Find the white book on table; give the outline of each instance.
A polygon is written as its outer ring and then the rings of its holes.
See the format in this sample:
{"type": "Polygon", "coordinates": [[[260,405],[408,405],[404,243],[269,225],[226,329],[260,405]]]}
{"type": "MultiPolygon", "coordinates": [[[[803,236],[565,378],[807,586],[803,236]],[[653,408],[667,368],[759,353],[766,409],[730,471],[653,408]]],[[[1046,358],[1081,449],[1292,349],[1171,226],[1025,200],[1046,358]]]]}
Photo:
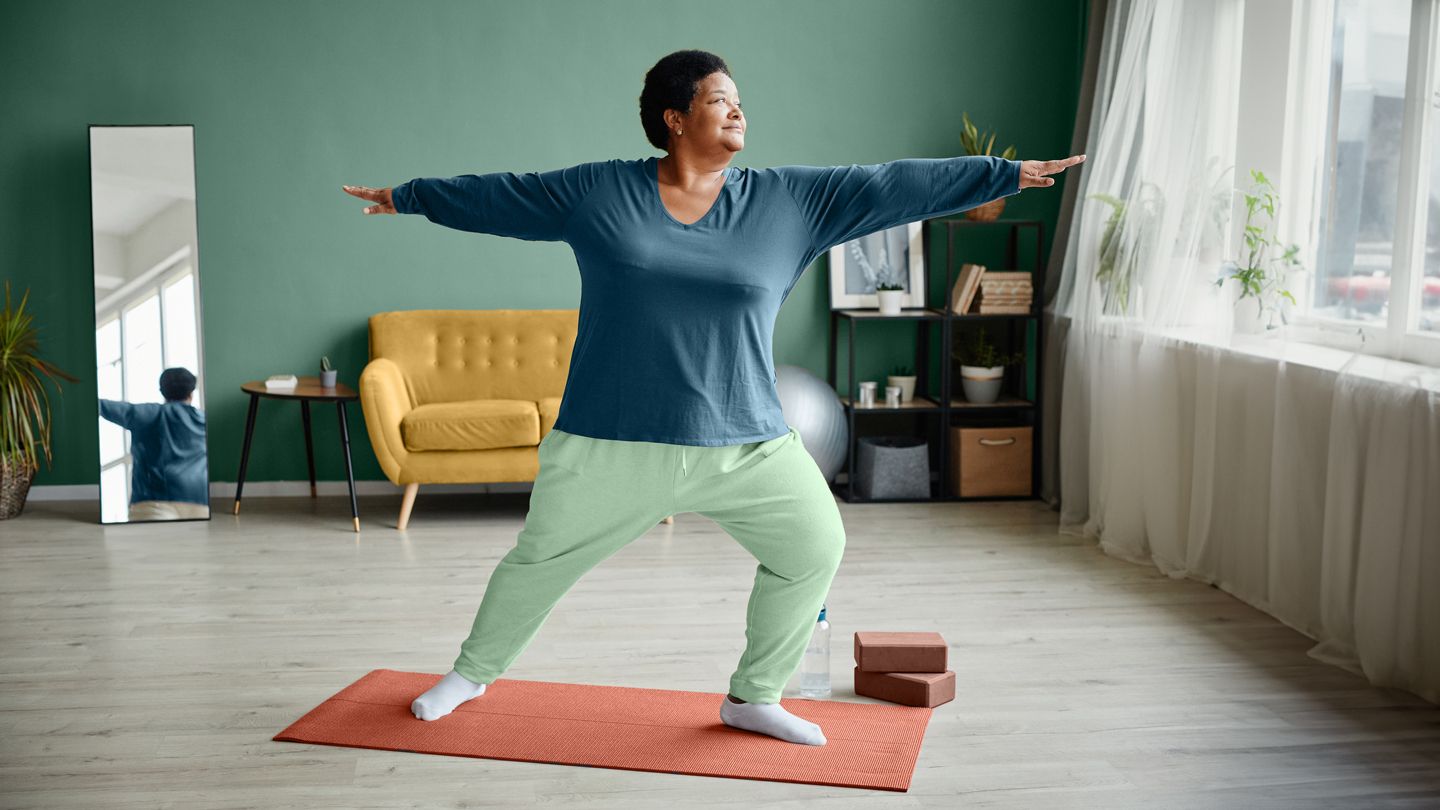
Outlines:
{"type": "Polygon", "coordinates": [[[265,382],[267,390],[295,388],[298,383],[298,378],[294,375],[274,375],[267,378],[265,382]]]}

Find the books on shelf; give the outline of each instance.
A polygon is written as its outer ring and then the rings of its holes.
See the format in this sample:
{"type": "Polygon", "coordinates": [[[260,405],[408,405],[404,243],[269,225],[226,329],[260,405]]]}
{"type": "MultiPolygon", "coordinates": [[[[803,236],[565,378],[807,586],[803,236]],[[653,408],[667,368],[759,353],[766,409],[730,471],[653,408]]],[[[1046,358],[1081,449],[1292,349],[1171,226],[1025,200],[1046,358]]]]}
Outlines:
{"type": "Polygon", "coordinates": [[[1033,290],[1030,272],[1019,271],[991,272],[983,265],[966,263],[962,265],[959,275],[952,290],[950,309],[953,314],[1029,314],[1033,303],[1033,290]]]}
{"type": "Polygon", "coordinates": [[[1027,272],[998,272],[986,274],[981,283],[979,310],[980,314],[1028,314],[1031,308],[1033,296],[1031,274],[1027,272]]]}
{"type": "Polygon", "coordinates": [[[967,263],[962,265],[959,275],[952,290],[950,309],[953,314],[964,314],[970,311],[981,281],[981,277],[985,271],[985,266],[977,264],[967,263]]]}
{"type": "Polygon", "coordinates": [[[298,383],[298,378],[294,375],[272,375],[265,380],[266,390],[289,389],[293,389],[298,383]]]}

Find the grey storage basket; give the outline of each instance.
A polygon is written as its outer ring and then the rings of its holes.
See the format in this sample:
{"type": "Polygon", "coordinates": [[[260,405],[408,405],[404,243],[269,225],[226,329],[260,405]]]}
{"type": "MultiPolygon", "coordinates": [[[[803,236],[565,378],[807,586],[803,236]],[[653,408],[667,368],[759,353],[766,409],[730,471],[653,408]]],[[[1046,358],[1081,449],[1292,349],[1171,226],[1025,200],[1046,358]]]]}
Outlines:
{"type": "Polygon", "coordinates": [[[867,499],[912,498],[931,498],[929,454],[928,442],[921,438],[900,436],[878,437],[862,437],[858,439],[855,491],[859,497],[867,499]]]}

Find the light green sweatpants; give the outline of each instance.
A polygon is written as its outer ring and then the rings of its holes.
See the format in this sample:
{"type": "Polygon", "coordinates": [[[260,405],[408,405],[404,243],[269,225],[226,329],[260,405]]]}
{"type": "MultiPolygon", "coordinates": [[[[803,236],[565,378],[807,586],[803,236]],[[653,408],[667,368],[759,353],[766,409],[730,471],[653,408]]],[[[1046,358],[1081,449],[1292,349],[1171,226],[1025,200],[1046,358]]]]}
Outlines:
{"type": "Polygon", "coordinates": [[[586,572],[656,526],[666,515],[693,512],[713,520],[759,560],[746,613],[746,646],[728,686],[730,693],[747,702],[778,703],[786,683],[799,667],[844,549],[845,534],[835,497],[793,427],[785,435],[763,441],[723,446],[705,446],[599,439],[552,429],[538,447],[540,465],[523,527],[514,546],[496,566],[454,669],[470,681],[489,684],[502,674],[533,639],[557,602],[586,572]]]}

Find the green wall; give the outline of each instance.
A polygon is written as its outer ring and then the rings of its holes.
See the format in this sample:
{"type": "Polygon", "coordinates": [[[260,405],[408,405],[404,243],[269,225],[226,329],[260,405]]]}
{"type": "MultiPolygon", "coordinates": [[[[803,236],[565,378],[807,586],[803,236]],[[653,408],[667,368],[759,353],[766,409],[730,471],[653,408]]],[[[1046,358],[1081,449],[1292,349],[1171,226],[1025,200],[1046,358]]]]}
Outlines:
{"type": "MultiPolygon", "coordinates": [[[[1028,0],[1000,4],[975,0],[890,0],[538,2],[74,2],[5,0],[0,6],[0,188],[0,277],[31,293],[30,306],[41,328],[41,355],[82,379],[53,396],[54,468],[42,467],[35,485],[95,483],[97,449],[92,318],[88,128],[89,124],[193,124],[196,129],[198,224],[212,481],[235,480],[247,403],[239,383],[280,372],[308,373],[326,353],[352,386],[367,359],[366,318],[377,311],[414,308],[539,308],[579,306],[579,279],[569,247],[452,231],[417,217],[365,217],[340,184],[391,186],[412,177],[556,168],[584,161],[659,155],[642,137],[637,102],[645,71],[664,54],[684,47],[711,50],[727,59],[747,108],[747,146],[731,165],[830,165],[958,155],[961,110],[1027,159],[1061,158],[1067,154],[1080,79],[1086,3],[1028,0]]],[[[826,373],[829,282],[821,259],[790,293],[775,330],[775,361],[826,373]]],[[[248,480],[303,480],[306,476],[298,408],[262,407],[248,480]]],[[[913,327],[879,323],[861,331],[860,378],[871,378],[912,357],[913,327]]],[[[1011,196],[1004,216],[1045,220],[1046,255],[1063,189],[1058,185],[1011,196]]],[[[319,478],[344,479],[333,410],[321,409],[315,420],[319,478]]],[[[357,479],[382,479],[356,405],[351,420],[357,479]]]]}

